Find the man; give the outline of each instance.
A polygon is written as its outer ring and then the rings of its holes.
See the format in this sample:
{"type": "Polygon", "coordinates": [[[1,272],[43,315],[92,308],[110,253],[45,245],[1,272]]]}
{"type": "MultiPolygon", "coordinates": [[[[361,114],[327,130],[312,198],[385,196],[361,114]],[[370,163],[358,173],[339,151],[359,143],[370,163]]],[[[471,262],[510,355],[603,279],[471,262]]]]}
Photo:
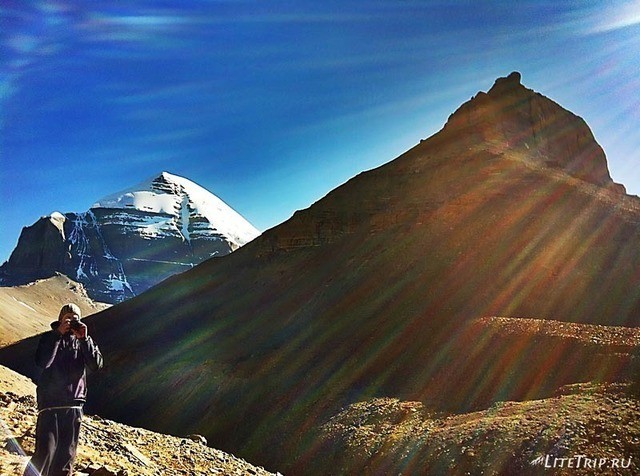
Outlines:
{"type": "Polygon", "coordinates": [[[87,326],[80,321],[81,312],[76,304],[67,304],[62,307],[57,321],[51,324],[52,330],[41,336],[36,353],[36,364],[43,370],[37,386],[38,417],[36,427],[36,445],[35,452],[25,470],[24,476],[71,476],[77,449],[83,405],[86,399],[86,369],[93,371],[100,369],[104,363],[99,349],[87,333],[87,326]]]}

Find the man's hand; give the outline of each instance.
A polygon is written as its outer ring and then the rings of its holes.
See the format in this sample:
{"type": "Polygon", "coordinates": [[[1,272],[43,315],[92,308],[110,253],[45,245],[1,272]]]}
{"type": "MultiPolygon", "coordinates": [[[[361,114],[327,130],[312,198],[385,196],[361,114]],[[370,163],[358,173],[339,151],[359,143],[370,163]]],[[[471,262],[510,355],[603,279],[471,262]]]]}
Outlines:
{"type": "Polygon", "coordinates": [[[77,322],[78,322],[79,327],[76,329],[72,329],[72,333],[78,338],[81,339],[85,339],[87,335],[87,327],[83,322],[78,320],[77,322]]]}
{"type": "Polygon", "coordinates": [[[59,324],[57,330],[62,336],[70,332],[76,337],[80,339],[85,339],[87,336],[87,327],[80,319],[78,314],[72,313],[68,313],[60,318],[59,324]]]}

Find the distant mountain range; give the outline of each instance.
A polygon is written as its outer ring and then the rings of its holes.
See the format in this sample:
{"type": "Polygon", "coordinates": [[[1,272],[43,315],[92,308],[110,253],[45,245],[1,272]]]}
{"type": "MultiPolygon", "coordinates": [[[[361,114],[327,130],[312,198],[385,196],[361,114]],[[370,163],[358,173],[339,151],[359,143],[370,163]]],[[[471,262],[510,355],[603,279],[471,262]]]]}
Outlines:
{"type": "MultiPolygon", "coordinates": [[[[85,321],[110,364],[92,378],[87,410],[106,417],[174,434],[202,433],[212,445],[286,474],[541,474],[529,462],[543,455],[613,455],[624,457],[637,450],[638,413],[623,396],[606,394],[627,429],[623,439],[607,413],[592,410],[604,401],[575,386],[576,397],[555,400],[559,388],[579,382],[621,382],[631,377],[640,342],[638,334],[625,329],[640,326],[640,201],[611,180],[604,153],[583,119],[521,84],[520,74],[512,73],[469,100],[450,116],[443,129],[386,165],[360,174],[309,207],[222,259],[209,260],[85,321]],[[572,412],[580,401],[589,401],[589,409],[576,419],[572,412]],[[507,401],[538,401],[540,405],[510,405],[507,401]],[[449,415],[455,415],[458,427],[448,427],[449,415]]],[[[33,376],[32,356],[37,338],[0,349],[0,363],[33,376]]]]}
{"type": "Polygon", "coordinates": [[[146,181],[97,201],[86,213],[54,213],[23,229],[17,246],[8,260],[0,268],[0,283],[5,286],[23,284],[62,273],[83,284],[92,299],[109,303],[119,302],[138,294],[173,274],[184,271],[209,258],[228,254],[258,236],[259,231],[212,193],[189,180],[163,171],[146,181]]]}

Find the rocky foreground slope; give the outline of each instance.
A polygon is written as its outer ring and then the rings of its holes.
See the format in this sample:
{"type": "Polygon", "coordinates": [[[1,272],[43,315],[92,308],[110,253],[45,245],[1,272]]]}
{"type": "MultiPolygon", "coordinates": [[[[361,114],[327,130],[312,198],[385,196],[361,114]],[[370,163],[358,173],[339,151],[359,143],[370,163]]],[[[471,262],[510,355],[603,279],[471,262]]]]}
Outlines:
{"type": "Polygon", "coordinates": [[[538,476],[543,475],[635,475],[640,473],[640,405],[629,384],[575,384],[558,389],[557,394],[548,398],[517,402],[497,402],[485,410],[460,414],[442,414],[419,402],[380,398],[354,404],[346,408],[323,426],[323,437],[328,447],[333,449],[334,459],[327,455],[326,464],[337,473],[368,475],[490,475],[538,476]]]}
{"type": "MultiPolygon", "coordinates": [[[[238,458],[207,446],[201,436],[174,437],[124,425],[95,416],[85,415],[82,425],[82,430],[74,476],[159,476],[173,476],[218,475],[222,476],[273,475],[260,467],[256,467],[238,458]]],[[[35,387],[29,380],[0,365],[0,476],[20,476],[34,448],[34,433],[37,414],[35,404],[35,387]]]]}
{"type": "MultiPolygon", "coordinates": [[[[375,398],[348,405],[322,425],[322,439],[327,449],[327,465],[338,473],[371,475],[375,474],[456,475],[588,475],[599,474],[631,476],[640,473],[640,329],[579,324],[539,319],[487,317],[469,322],[462,345],[469,349],[468,360],[459,359],[464,366],[481,365],[483,369],[482,377],[495,384],[495,373],[486,365],[500,366],[503,373],[515,368],[514,360],[531,354],[518,354],[524,347],[534,346],[541,359],[531,359],[530,365],[537,370],[539,380],[548,378],[538,360],[550,362],[556,353],[562,353],[566,367],[575,375],[574,366],[581,352],[591,353],[599,364],[585,370],[584,381],[550,389],[546,398],[525,399],[521,401],[497,401],[485,408],[471,412],[444,412],[441,406],[429,401],[405,401],[394,398],[375,398]],[[633,368],[627,379],[606,383],[597,383],[605,366],[633,368]],[[478,359],[493,353],[493,359],[478,359]]],[[[449,378],[466,385],[462,392],[482,391],[485,383],[473,379],[469,368],[457,369],[454,364],[449,378]],[[466,373],[470,377],[466,382],[455,377],[456,370],[466,373]]],[[[512,383],[522,383],[515,374],[512,383]]]]}

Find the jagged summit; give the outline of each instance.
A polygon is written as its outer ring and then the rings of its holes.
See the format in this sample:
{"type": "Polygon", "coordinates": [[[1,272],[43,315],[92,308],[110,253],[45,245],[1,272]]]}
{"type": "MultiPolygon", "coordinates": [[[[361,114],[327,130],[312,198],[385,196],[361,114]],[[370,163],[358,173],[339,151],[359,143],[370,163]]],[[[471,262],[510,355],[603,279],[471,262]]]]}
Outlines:
{"type": "Polygon", "coordinates": [[[504,77],[497,78],[492,87],[487,94],[496,96],[513,93],[520,89],[530,90],[524,87],[521,82],[522,77],[520,73],[515,71],[504,77]]]}
{"type": "Polygon", "coordinates": [[[192,182],[164,171],[163,171],[135,185],[106,196],[100,199],[93,204],[91,208],[109,208],[136,209],[142,211],[152,211],[158,213],[163,213],[172,214],[174,211],[174,204],[171,196],[177,196],[185,193],[184,186],[178,182],[189,182],[190,186],[199,187],[192,182]]]}
{"type": "Polygon", "coordinates": [[[481,92],[460,106],[449,118],[443,130],[468,144],[483,142],[499,153],[508,149],[511,153],[518,152],[541,164],[561,170],[574,177],[621,194],[626,192],[622,185],[614,183],[610,176],[604,151],[596,141],[590,129],[584,120],[546,97],[522,85],[520,72],[513,72],[507,76],[498,78],[487,93],[481,92]]]}

